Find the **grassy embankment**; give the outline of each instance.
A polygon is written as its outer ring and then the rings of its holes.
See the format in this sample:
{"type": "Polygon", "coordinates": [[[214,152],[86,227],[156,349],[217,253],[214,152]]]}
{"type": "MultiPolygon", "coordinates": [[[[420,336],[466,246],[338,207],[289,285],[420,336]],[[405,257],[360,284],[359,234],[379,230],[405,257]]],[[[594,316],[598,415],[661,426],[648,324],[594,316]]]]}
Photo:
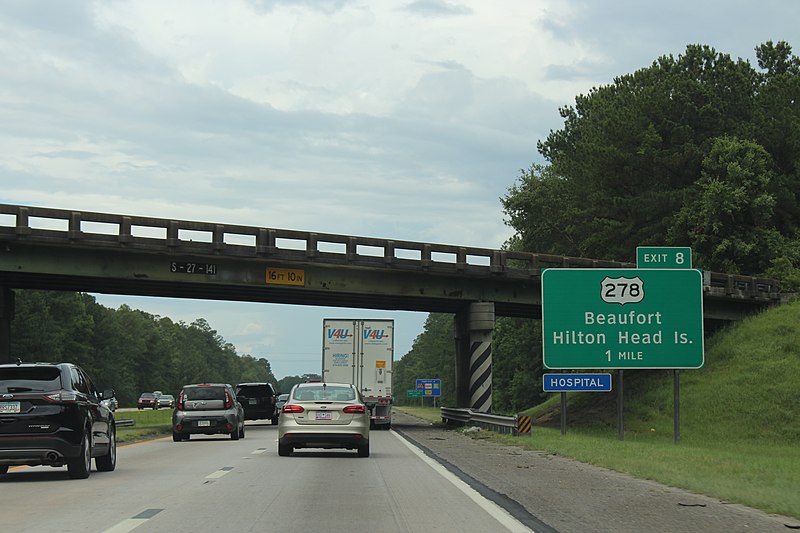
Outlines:
{"type": "Polygon", "coordinates": [[[123,426],[118,427],[117,432],[117,442],[122,443],[130,442],[171,434],[171,423],[172,409],[161,409],[157,410],[147,409],[146,410],[126,412],[116,412],[115,417],[117,420],[132,419],[136,422],[134,427],[123,426]]]}
{"type": "MultiPolygon", "coordinates": [[[[477,437],[549,452],[732,502],[740,503],[769,512],[800,518],[800,349],[800,300],[767,311],[717,333],[706,342],[705,364],[702,369],[680,371],[681,424],[679,445],[673,443],[673,380],[671,371],[625,371],[625,440],[618,440],[616,393],[568,393],[567,435],[560,435],[560,394],[555,394],[546,402],[524,412],[536,420],[531,436],[516,437],[480,432],[477,437]]],[[[402,407],[404,411],[435,422],[440,421],[438,408],[402,407]]]]}

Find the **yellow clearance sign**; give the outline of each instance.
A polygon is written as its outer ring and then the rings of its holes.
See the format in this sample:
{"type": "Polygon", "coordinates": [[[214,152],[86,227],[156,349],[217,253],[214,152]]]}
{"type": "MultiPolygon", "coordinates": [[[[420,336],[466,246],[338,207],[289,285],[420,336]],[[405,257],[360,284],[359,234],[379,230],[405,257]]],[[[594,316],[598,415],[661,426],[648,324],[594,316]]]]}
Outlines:
{"type": "Polygon", "coordinates": [[[269,268],[266,272],[266,283],[270,284],[284,285],[305,286],[305,275],[304,270],[300,269],[269,268]]]}

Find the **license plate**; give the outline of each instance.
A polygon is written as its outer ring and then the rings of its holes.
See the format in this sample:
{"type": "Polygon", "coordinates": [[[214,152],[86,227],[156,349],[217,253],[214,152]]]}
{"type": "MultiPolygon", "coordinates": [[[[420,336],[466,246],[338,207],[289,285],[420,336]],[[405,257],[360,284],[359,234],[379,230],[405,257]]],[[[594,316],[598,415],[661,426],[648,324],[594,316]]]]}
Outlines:
{"type": "Polygon", "coordinates": [[[249,404],[251,405],[255,405],[257,402],[257,400],[255,399],[249,399],[249,404]]]}
{"type": "Polygon", "coordinates": [[[332,412],[322,411],[317,411],[316,414],[315,419],[318,420],[332,420],[333,418],[333,414],[332,412]]]}
{"type": "Polygon", "coordinates": [[[0,402],[0,414],[13,414],[20,413],[20,401],[13,401],[11,402],[0,402]]]}
{"type": "Polygon", "coordinates": [[[208,427],[211,425],[209,420],[201,420],[197,422],[197,426],[200,427],[208,427]]]}

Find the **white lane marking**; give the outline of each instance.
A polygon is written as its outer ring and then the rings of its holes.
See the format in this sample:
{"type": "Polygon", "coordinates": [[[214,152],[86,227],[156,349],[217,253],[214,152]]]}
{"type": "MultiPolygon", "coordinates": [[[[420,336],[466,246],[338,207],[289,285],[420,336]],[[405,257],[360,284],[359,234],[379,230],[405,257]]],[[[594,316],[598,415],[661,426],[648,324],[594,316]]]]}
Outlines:
{"type": "Polygon", "coordinates": [[[225,467],[221,469],[206,476],[206,479],[216,479],[220,478],[225,475],[233,469],[233,467],[225,467]]]}
{"type": "Polygon", "coordinates": [[[257,449],[250,453],[255,454],[261,454],[267,451],[267,449],[265,448],[261,448],[257,449]]]}
{"type": "Polygon", "coordinates": [[[389,432],[394,435],[424,462],[449,481],[480,507],[499,522],[509,531],[516,533],[525,533],[533,531],[520,522],[504,509],[493,502],[487,499],[470,486],[440,464],[426,455],[424,452],[393,430],[389,432]]]}
{"type": "Polygon", "coordinates": [[[148,521],[150,519],[135,519],[131,518],[133,519],[128,519],[121,522],[111,528],[104,531],[103,533],[127,533],[131,531],[137,527],[148,521]]]}

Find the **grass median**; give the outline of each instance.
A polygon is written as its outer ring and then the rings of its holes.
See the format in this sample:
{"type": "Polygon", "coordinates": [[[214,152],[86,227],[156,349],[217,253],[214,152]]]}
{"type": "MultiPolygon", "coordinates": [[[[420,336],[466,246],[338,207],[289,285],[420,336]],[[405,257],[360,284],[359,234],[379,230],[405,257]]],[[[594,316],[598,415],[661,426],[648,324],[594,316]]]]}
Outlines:
{"type": "Polygon", "coordinates": [[[117,431],[117,442],[122,443],[133,442],[170,434],[171,432],[171,420],[173,409],[162,409],[156,410],[148,409],[150,410],[116,412],[115,417],[118,422],[122,420],[134,420],[135,425],[131,426],[118,426],[117,431]]]}

